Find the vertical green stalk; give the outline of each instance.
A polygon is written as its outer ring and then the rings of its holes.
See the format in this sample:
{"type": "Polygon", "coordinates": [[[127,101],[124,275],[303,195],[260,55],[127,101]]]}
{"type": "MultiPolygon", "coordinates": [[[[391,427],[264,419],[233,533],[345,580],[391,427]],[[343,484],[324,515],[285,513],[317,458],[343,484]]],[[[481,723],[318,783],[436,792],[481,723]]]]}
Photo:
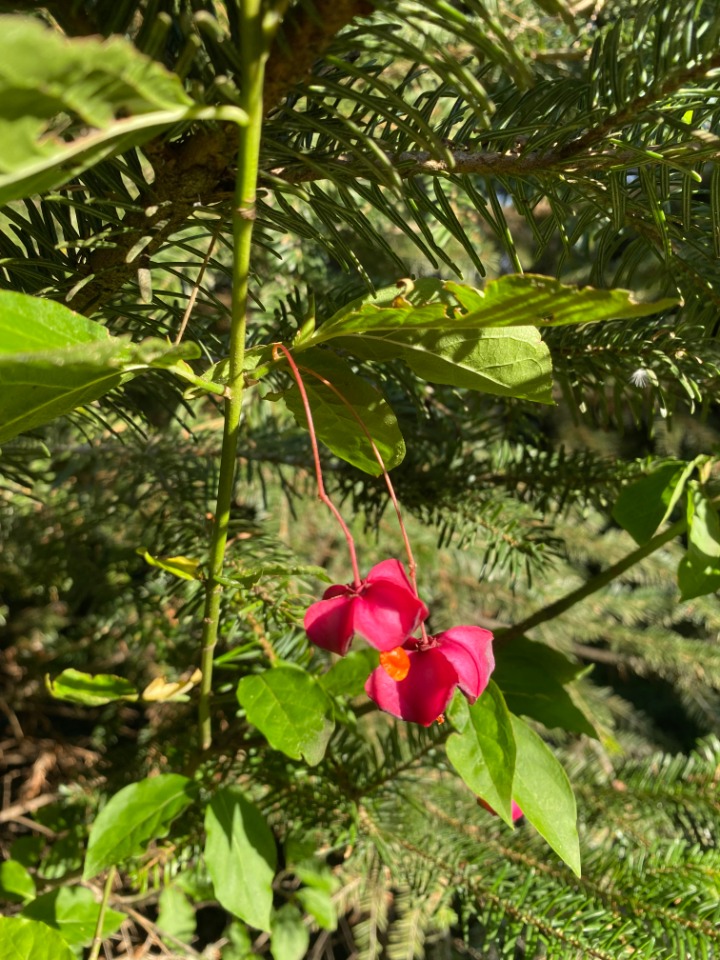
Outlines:
{"type": "Polygon", "coordinates": [[[116,869],[113,865],[109,870],[104,887],[102,899],[99,910],[94,935],[88,960],[99,960],[100,952],[102,946],[103,938],[102,932],[106,913],[116,873],[116,869]]]}
{"type": "Polygon", "coordinates": [[[222,589],[219,579],[222,574],[233,492],[243,392],[243,377],[252,235],[254,221],[262,123],[264,69],[267,56],[266,36],[263,29],[261,0],[239,0],[238,27],[242,60],[240,105],[248,115],[248,124],[239,128],[238,164],[233,205],[233,239],[234,243],[229,374],[225,404],[225,415],[216,507],[211,539],[202,636],[201,663],[202,676],[199,701],[199,721],[201,748],[207,750],[212,742],[211,713],[212,678],[214,650],[217,642],[222,589]]]}

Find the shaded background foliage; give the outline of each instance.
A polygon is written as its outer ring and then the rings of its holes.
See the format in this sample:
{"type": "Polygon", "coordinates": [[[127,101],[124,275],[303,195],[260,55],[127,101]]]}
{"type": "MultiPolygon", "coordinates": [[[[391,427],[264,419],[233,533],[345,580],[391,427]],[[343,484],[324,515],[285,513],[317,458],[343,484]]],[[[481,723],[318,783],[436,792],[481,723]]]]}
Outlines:
{"type": "MultiPolygon", "coordinates": [[[[291,4],[268,67],[251,339],[289,338],[313,309],[322,318],[354,296],[407,275],[462,275],[470,283],[522,268],[597,286],[628,285],[640,298],[679,293],[683,305],[654,318],[549,330],[557,406],[550,408],[422,384],[393,361],[383,382],[408,440],[408,456],[393,474],[419,552],[421,588],[433,607],[433,628],[469,621],[501,630],[563,595],[633,548],[609,515],[623,482],[641,472],[650,457],[714,453],[718,442],[718,33],[720,22],[711,3],[603,2],[582,4],[317,1],[291,4]]],[[[445,766],[442,729],[401,728],[359,707],[323,762],[311,771],[273,751],[236,714],[236,679],[279,657],[322,667],[300,630],[303,608],[320,586],[303,567],[315,563],[341,582],[347,577],[334,527],[314,503],[307,440],[275,403],[248,399],[229,554],[231,569],[256,571],[225,594],[219,663],[221,743],[199,773],[207,785],[252,780],[257,801],[276,829],[286,868],[276,901],[299,905],[313,929],[309,955],[527,957],[715,956],[718,937],[717,769],[720,611],[715,595],[679,604],[675,575],[683,544],[671,544],[533,635],[591,667],[572,694],[598,727],[599,741],[543,731],[567,761],[580,806],[585,876],[562,870],[528,825],[511,834],[483,811],[445,766]],[[300,863],[313,852],[333,871],[328,897],[341,920],[336,930],[302,900],[300,863]]],[[[22,812],[3,823],[3,851],[24,856],[44,890],[78,872],[87,821],[102,796],[147,773],[191,766],[192,704],[77,708],[49,699],[43,678],[69,667],[118,673],[140,687],[156,677],[185,677],[195,664],[200,588],[151,567],[136,553],[203,555],[216,482],[219,412],[215,400],[183,396],[170,378],[158,373],[63,421],[3,445],[0,461],[0,612],[3,618],[5,806],[22,812]]],[[[233,137],[223,126],[187,126],[98,165],[61,190],[4,206],[0,212],[0,279],[4,287],[59,299],[121,333],[177,337],[191,295],[198,295],[185,332],[213,363],[227,353],[233,137]]],[[[210,0],[75,0],[69,3],[0,3],[0,11],[31,13],[70,36],[119,33],[184,78],[196,99],[211,104],[236,101],[237,49],[231,5],[210,0]]],[[[158,903],[168,889],[191,899],[196,951],[214,947],[230,960],[268,949],[216,906],[199,867],[200,825],[188,814],[172,848],[160,842],[124,876],[125,892],[146,895],[113,949],[126,956],[143,931],[162,940],[158,903]]],[[[327,456],[327,472],[364,540],[365,564],[400,551],[382,484],[327,456]]],[[[193,920],[165,941],[166,953],[193,936],[193,920]]]]}

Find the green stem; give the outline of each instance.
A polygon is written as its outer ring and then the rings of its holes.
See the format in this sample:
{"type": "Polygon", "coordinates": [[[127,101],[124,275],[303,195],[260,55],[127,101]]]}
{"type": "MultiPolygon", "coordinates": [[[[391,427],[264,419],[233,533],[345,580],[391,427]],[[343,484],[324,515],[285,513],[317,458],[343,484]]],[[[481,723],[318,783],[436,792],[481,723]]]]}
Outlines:
{"type": "Polygon", "coordinates": [[[644,545],[633,551],[621,560],[589,580],[584,584],[548,606],[543,608],[522,621],[508,628],[496,631],[496,640],[503,644],[524,634],[529,630],[562,614],[577,603],[601,589],[634,565],[647,557],[664,545],[687,530],[687,520],[683,518],[674,523],[662,533],[655,536],[644,545]]]}
{"type": "Polygon", "coordinates": [[[94,935],[88,960],[98,960],[103,940],[102,934],[105,916],[116,872],[116,868],[114,866],[109,869],[104,887],[94,935]]]}
{"type": "Polygon", "coordinates": [[[218,625],[223,587],[219,580],[222,574],[234,488],[237,449],[243,393],[243,376],[252,236],[254,220],[262,122],[262,92],[267,51],[262,20],[262,0],[244,0],[239,4],[239,32],[242,63],[240,104],[248,118],[248,123],[239,130],[238,164],[233,207],[233,233],[234,247],[229,368],[216,507],[211,539],[202,636],[201,663],[202,676],[199,699],[199,719],[201,748],[206,751],[212,743],[211,708],[213,658],[218,634],[218,625]]]}

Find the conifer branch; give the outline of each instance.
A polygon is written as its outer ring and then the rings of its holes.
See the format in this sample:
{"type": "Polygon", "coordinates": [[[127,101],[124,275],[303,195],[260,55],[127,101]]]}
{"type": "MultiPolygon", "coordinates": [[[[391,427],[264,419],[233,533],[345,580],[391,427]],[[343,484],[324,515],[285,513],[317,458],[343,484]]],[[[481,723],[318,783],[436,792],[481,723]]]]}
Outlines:
{"type": "MultiPolygon", "coordinates": [[[[217,199],[218,190],[232,191],[236,147],[234,126],[228,124],[225,129],[200,129],[183,140],[170,142],[159,141],[146,146],[145,152],[155,169],[163,173],[137,202],[146,208],[143,212],[128,214],[123,220],[123,233],[114,247],[92,250],[83,269],[73,279],[93,277],[71,300],[72,309],[88,315],[103,305],[135,275],[139,267],[147,265],[169,237],[187,223],[199,203],[210,203],[217,199]],[[128,254],[143,236],[152,238],[143,248],[142,259],[128,261],[128,254]]],[[[315,0],[312,15],[303,4],[289,14],[274,41],[267,65],[268,82],[263,101],[265,115],[273,110],[294,85],[304,78],[336,34],[356,17],[370,13],[374,6],[366,0],[315,0]]]]}
{"type": "Polygon", "coordinates": [[[506,630],[496,632],[496,640],[504,644],[524,634],[529,630],[559,616],[577,603],[606,586],[627,570],[687,530],[687,520],[682,518],[610,567],[590,579],[576,589],[506,630]]]}

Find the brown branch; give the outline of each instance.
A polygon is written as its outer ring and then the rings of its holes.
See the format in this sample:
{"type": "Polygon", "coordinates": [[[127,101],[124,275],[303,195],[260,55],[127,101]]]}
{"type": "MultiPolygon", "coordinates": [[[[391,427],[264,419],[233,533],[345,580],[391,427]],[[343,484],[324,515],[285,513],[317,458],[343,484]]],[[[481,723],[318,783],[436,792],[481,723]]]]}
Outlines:
{"type": "Polygon", "coordinates": [[[12,821],[26,814],[34,812],[42,807],[55,802],[58,798],[58,794],[45,794],[26,801],[17,803],[0,811],[0,823],[12,821]]]}
{"type": "Polygon", "coordinates": [[[647,93],[637,98],[620,111],[610,114],[600,123],[552,152],[556,161],[562,161],[578,155],[592,148],[616,131],[630,123],[636,122],[643,113],[654,105],[675,93],[683,87],[701,79],[711,71],[720,67],[720,52],[707,59],[701,59],[693,66],[670,75],[660,84],[651,87],[647,93]]]}
{"type": "MultiPolygon", "coordinates": [[[[90,314],[110,300],[140,267],[146,266],[171,235],[187,222],[199,202],[212,203],[219,189],[227,191],[229,182],[234,181],[233,167],[237,150],[235,129],[228,126],[222,129],[202,128],[182,140],[173,142],[157,141],[146,146],[145,153],[157,174],[155,182],[138,201],[146,211],[127,214],[123,221],[123,234],[117,246],[94,250],[73,282],[92,277],[71,299],[70,304],[78,312],[90,314]],[[128,262],[128,255],[143,238],[149,238],[138,258],[128,262]]],[[[266,69],[267,80],[264,96],[264,114],[276,108],[287,93],[310,72],[314,63],[327,48],[338,32],[355,18],[370,13],[374,6],[366,0],[315,0],[313,16],[303,4],[294,9],[286,19],[274,42],[266,69]]]]}

